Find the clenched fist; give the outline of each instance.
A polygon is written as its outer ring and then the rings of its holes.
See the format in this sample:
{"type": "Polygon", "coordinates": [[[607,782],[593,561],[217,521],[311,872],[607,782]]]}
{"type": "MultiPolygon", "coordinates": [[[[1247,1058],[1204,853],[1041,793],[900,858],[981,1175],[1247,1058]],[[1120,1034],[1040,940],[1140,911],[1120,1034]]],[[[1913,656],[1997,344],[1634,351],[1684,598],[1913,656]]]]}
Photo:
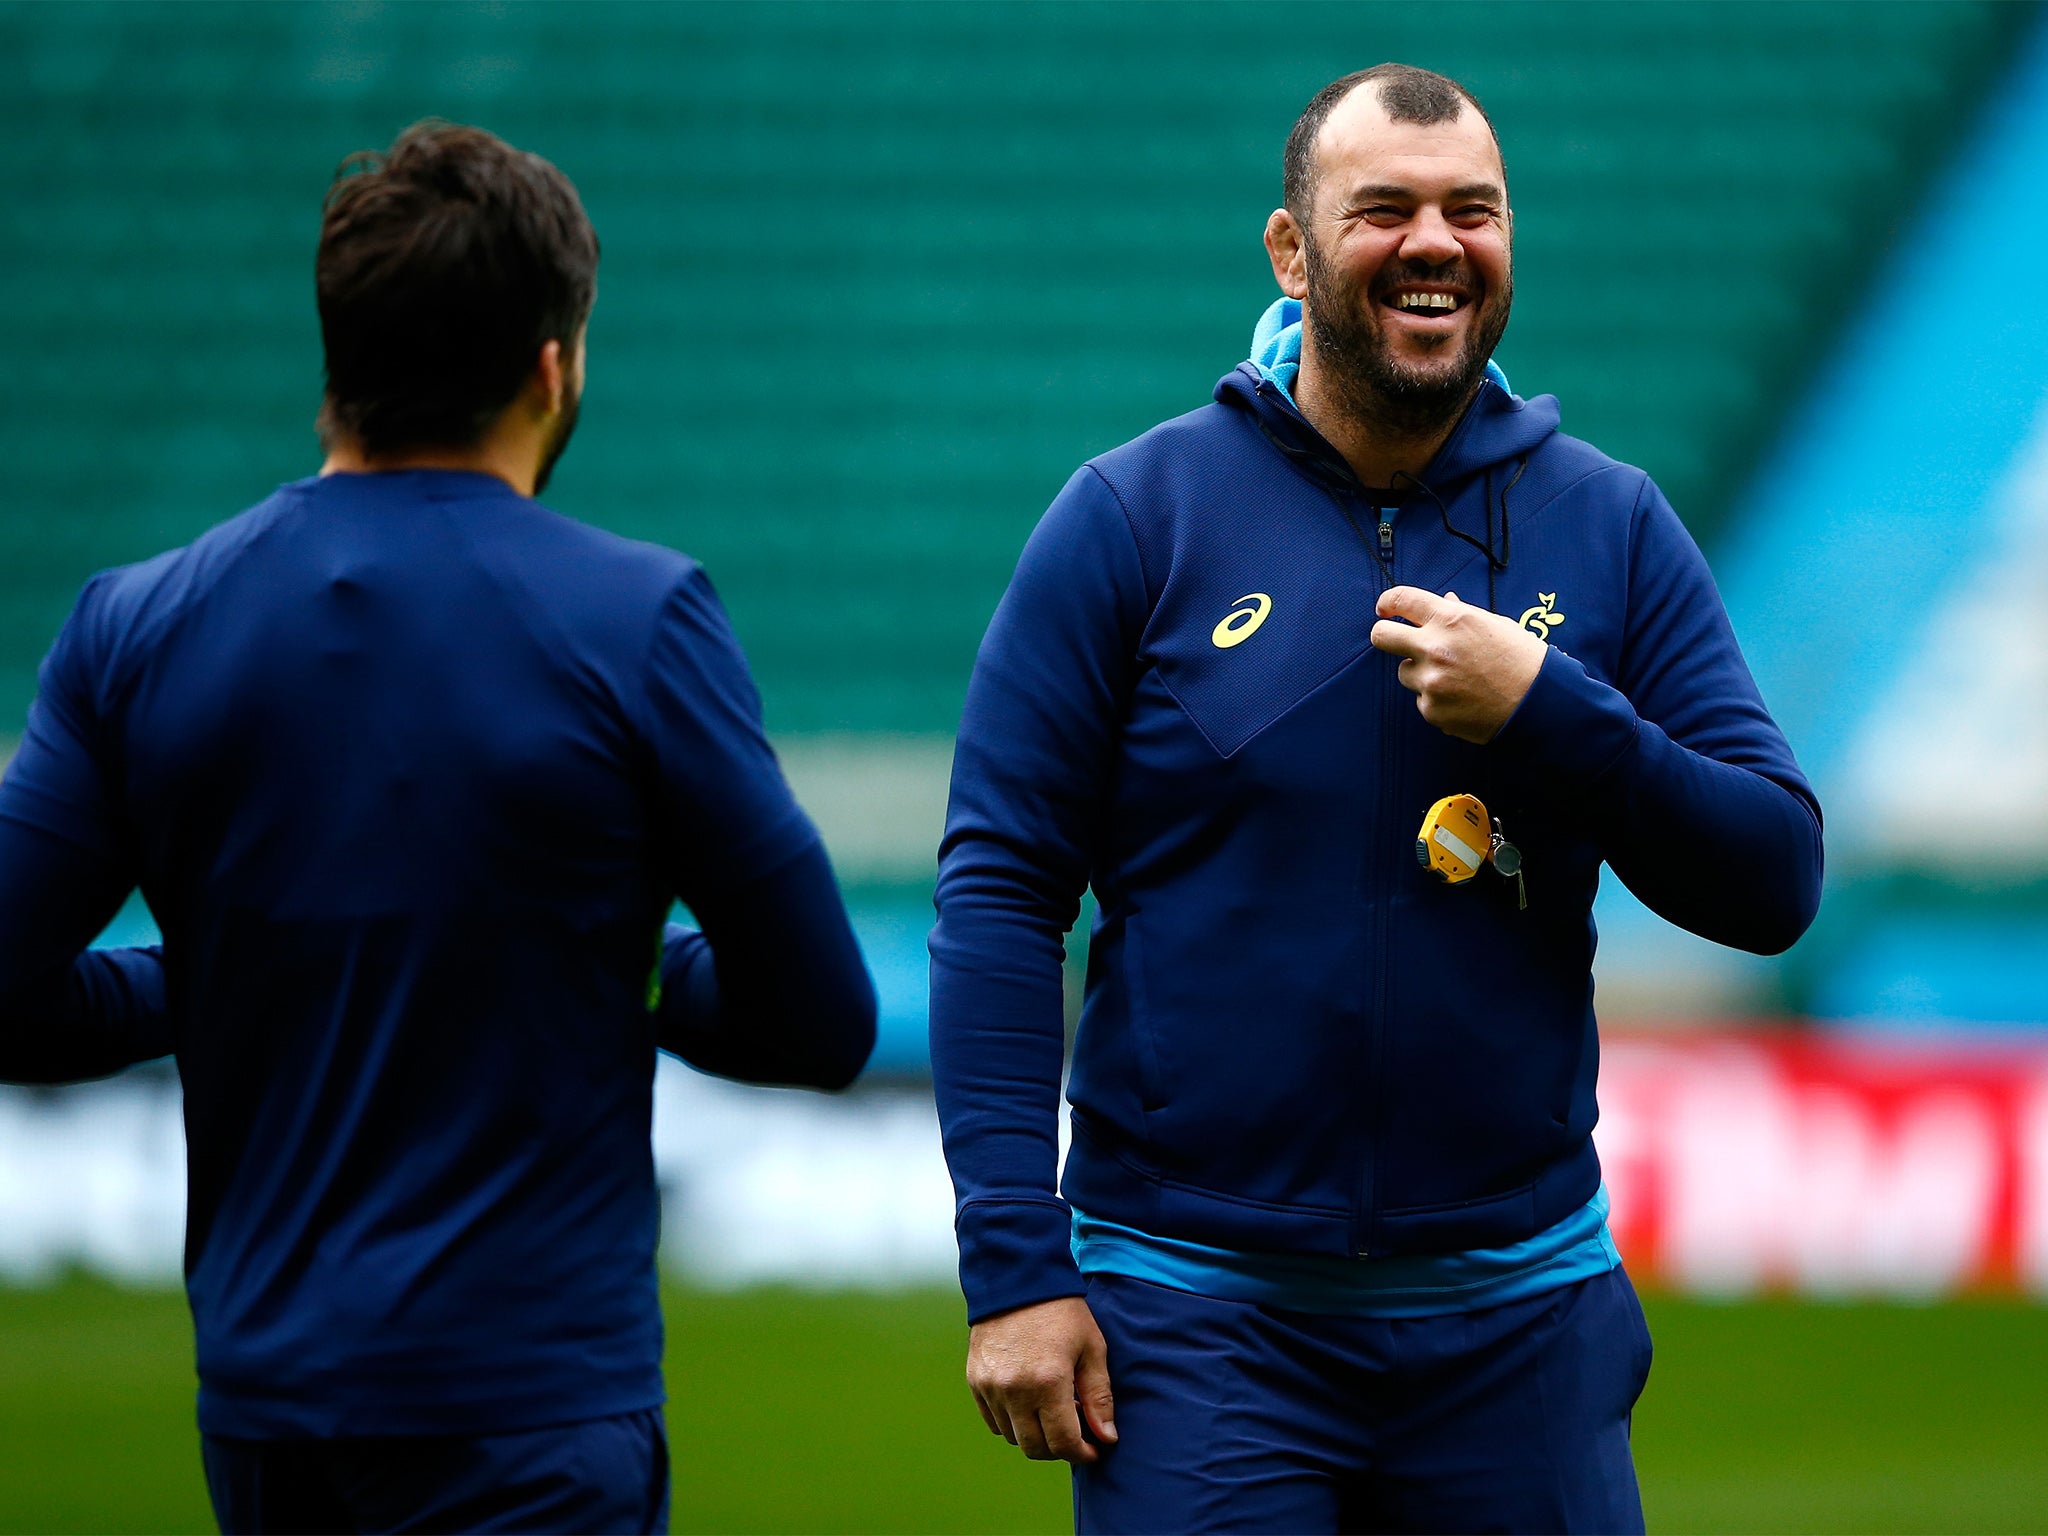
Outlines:
{"type": "Polygon", "coordinates": [[[975,1324],[970,1333],[967,1379],[987,1427],[1021,1448],[1030,1459],[1093,1463],[1101,1452],[1083,1436],[1083,1424],[1096,1441],[1111,1445],[1116,1439],[1105,1340],[1084,1299],[1072,1296],[1019,1308],[975,1324]]]}
{"type": "Polygon", "coordinates": [[[1402,658],[1397,673],[1400,684],[1418,696],[1418,709],[1424,720],[1451,736],[1481,745],[1491,740],[1525,697],[1541,667],[1547,647],[1544,642],[1506,618],[1460,601],[1453,592],[1441,597],[1416,587],[1396,586],[1382,594],[1375,609],[1380,616],[1370,635],[1374,647],[1402,658]]]}

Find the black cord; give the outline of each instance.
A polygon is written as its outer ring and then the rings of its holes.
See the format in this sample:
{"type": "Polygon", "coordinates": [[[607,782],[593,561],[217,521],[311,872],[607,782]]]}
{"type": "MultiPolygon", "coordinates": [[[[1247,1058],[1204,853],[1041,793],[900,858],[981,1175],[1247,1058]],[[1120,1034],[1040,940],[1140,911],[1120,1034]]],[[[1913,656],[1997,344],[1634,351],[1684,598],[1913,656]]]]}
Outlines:
{"type": "Polygon", "coordinates": [[[1515,472],[1500,493],[1500,504],[1502,527],[1502,554],[1499,569],[1505,570],[1511,558],[1511,527],[1508,516],[1507,497],[1524,475],[1529,461],[1525,454],[1518,461],[1515,472]]]}
{"type": "MultiPolygon", "coordinates": [[[[1435,503],[1444,532],[1477,550],[1487,559],[1488,611],[1498,612],[1496,577],[1507,569],[1511,556],[1511,528],[1507,498],[1527,470],[1528,457],[1524,454],[1498,497],[1500,517],[1500,554],[1494,555],[1493,478],[1491,468],[1486,473],[1486,493],[1482,503],[1485,520],[1484,542],[1456,528],[1449,518],[1447,505],[1430,485],[1406,471],[1395,471],[1391,488],[1398,489],[1402,480],[1435,503]]],[[[1359,489],[1358,477],[1346,467],[1341,479],[1323,455],[1283,440],[1255,415],[1254,420],[1269,443],[1304,470],[1324,490],[1390,585],[1394,574],[1373,541],[1359,525],[1351,508],[1337,493],[1333,480],[1346,489],[1359,489]]]]}
{"type": "Polygon", "coordinates": [[[1254,416],[1255,423],[1271,445],[1292,461],[1313,479],[1327,488],[1334,479],[1340,484],[1357,485],[1356,477],[1345,464],[1341,477],[1325,456],[1305,447],[1288,442],[1268,427],[1264,420],[1254,416]]]}
{"type": "Polygon", "coordinates": [[[1299,467],[1327,496],[1378,568],[1386,584],[1393,585],[1392,569],[1381,555],[1372,538],[1359,526],[1352,508],[1339,494],[1339,489],[1356,490],[1359,485],[1356,475],[1345,464],[1341,475],[1325,456],[1312,450],[1286,441],[1255,416],[1254,420],[1271,445],[1299,467]]]}
{"type": "Polygon", "coordinates": [[[1403,481],[1430,499],[1438,510],[1441,525],[1447,534],[1464,542],[1482,554],[1487,561],[1488,611],[1497,611],[1497,575],[1507,569],[1511,556],[1511,528],[1507,498],[1526,471],[1528,459],[1525,455],[1519,459],[1514,473],[1499,493],[1501,552],[1496,556],[1494,549],[1493,494],[1491,469],[1486,474],[1486,494],[1482,503],[1485,520],[1485,538],[1483,542],[1454,526],[1449,518],[1447,505],[1428,483],[1405,471],[1395,471],[1395,482],[1403,481]]]}
{"type": "Polygon", "coordinates": [[[1490,465],[1485,473],[1485,494],[1482,505],[1485,522],[1485,537],[1488,554],[1487,568],[1488,596],[1487,608],[1490,613],[1497,611],[1496,581],[1497,571],[1491,553],[1494,539],[1493,516],[1493,471],[1490,465]]]}
{"type": "Polygon", "coordinates": [[[1487,519],[1486,538],[1484,542],[1455,527],[1449,518],[1447,506],[1439,495],[1424,481],[1405,471],[1396,471],[1393,478],[1396,483],[1404,480],[1434,503],[1439,513],[1440,523],[1447,534],[1464,542],[1484,555],[1488,564],[1489,594],[1489,612],[1494,608],[1493,580],[1495,571],[1505,561],[1497,561],[1493,548],[1490,484],[1488,494],[1483,501],[1487,519]]]}

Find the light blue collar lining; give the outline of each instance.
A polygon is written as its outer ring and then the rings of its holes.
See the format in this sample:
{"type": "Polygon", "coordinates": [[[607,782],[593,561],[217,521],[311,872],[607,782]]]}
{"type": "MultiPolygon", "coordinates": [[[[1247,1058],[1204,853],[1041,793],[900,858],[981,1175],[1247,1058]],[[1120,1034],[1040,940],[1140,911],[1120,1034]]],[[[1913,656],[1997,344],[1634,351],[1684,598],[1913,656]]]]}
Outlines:
{"type": "Polygon", "coordinates": [[[1283,296],[1275,301],[1263,312],[1255,327],[1250,358],[1263,377],[1274,383],[1293,404],[1293,388],[1299,372],[1303,330],[1301,301],[1283,296]]]}

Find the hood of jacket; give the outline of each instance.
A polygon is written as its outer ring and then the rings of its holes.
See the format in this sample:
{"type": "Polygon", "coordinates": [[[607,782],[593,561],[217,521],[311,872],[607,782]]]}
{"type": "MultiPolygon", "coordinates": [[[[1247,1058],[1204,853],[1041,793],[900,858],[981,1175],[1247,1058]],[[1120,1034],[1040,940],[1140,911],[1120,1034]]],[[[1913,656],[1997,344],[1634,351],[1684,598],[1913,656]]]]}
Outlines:
{"type": "MultiPolygon", "coordinates": [[[[1255,328],[1251,356],[1216,383],[1215,400],[1251,414],[1269,439],[1306,472],[1340,485],[1355,486],[1358,478],[1339,452],[1304,418],[1292,399],[1300,362],[1302,321],[1300,301],[1282,297],[1267,308],[1255,328]]],[[[1524,459],[1559,430],[1560,410],[1555,396],[1545,395],[1526,400],[1513,393],[1503,372],[1489,360],[1484,381],[1451,434],[1418,479],[1440,496],[1452,496],[1463,483],[1492,469],[1524,459]]]]}

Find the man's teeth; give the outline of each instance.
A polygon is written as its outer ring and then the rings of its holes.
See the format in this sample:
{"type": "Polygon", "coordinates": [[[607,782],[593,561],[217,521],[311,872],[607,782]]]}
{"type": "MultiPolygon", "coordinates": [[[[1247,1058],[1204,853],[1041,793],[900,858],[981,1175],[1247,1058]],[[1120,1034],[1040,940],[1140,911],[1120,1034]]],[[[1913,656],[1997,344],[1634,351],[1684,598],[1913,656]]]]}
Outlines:
{"type": "Polygon", "coordinates": [[[1395,307],[1405,312],[1434,312],[1445,313],[1454,311],[1460,307],[1461,301],[1456,295],[1444,293],[1411,293],[1398,294],[1394,301],[1395,307]]]}

